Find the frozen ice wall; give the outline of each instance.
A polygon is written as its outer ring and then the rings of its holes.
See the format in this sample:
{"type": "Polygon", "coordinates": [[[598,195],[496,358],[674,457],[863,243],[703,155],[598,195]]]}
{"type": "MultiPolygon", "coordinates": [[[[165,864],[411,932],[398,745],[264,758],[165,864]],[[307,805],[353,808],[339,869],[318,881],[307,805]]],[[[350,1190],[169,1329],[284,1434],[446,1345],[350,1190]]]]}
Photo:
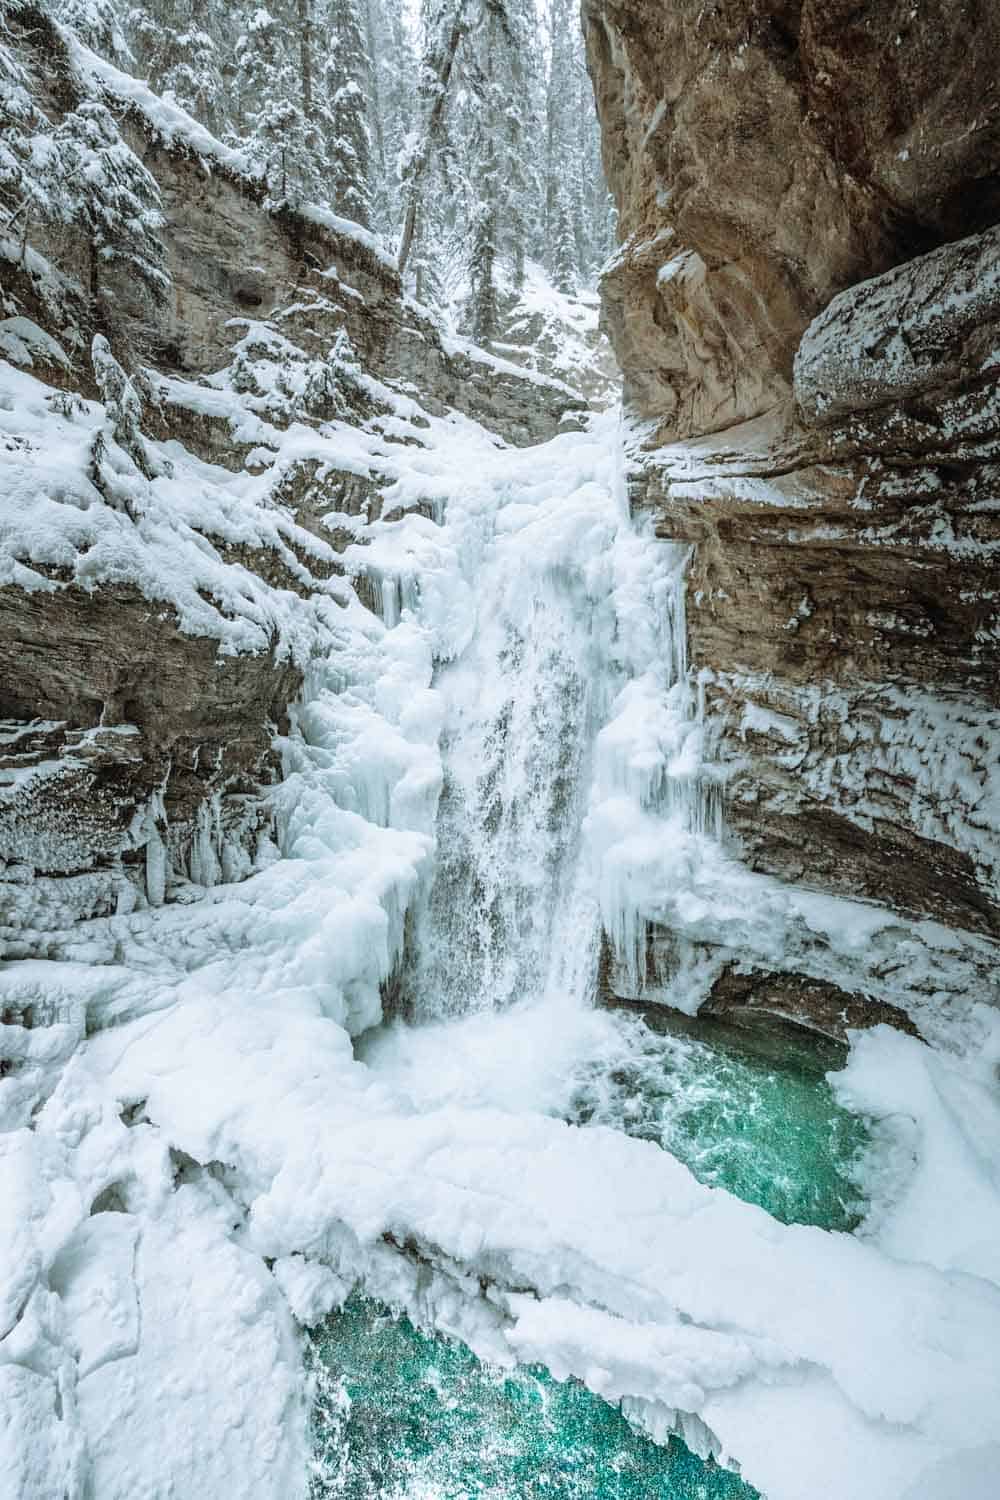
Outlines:
{"type": "MultiPolygon", "coordinates": [[[[451,501],[444,527],[455,543],[449,557],[467,577],[476,622],[463,651],[440,666],[434,682],[443,704],[443,788],[438,812],[436,873],[432,888],[412,913],[408,958],[400,989],[405,1012],[428,1019],[537,998],[585,999],[595,980],[601,922],[632,956],[644,951],[644,926],[635,901],[643,894],[613,863],[608,880],[599,871],[622,841],[627,863],[636,837],[658,839],[697,825],[697,739],[694,700],[686,680],[682,579],[686,553],[634,530],[610,460],[600,476],[573,483],[582,452],[596,455],[592,440],[554,446],[550,469],[534,452],[530,473],[506,474],[479,513],[472,547],[466,501],[451,501]]],[[[422,616],[421,589],[381,577],[377,593],[388,602],[387,623],[398,621],[401,597],[422,616]]],[[[513,456],[507,468],[529,468],[513,456]]]]}

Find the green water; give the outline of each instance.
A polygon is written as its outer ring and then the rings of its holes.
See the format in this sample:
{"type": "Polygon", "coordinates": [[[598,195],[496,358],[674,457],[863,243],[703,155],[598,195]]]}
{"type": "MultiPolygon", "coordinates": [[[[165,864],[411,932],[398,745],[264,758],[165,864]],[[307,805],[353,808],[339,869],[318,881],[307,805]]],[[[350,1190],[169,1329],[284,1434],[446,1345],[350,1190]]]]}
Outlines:
{"type": "MultiPolygon", "coordinates": [[[[730,1472],[697,1458],[676,1438],[662,1448],[636,1435],[621,1414],[575,1382],[557,1383],[541,1368],[521,1367],[511,1373],[482,1365],[464,1348],[428,1337],[374,1303],[356,1297],[314,1333],[309,1352],[317,1382],[313,1500],[688,1500],[754,1500],[756,1492],[730,1472]]],[[[716,1025],[624,1013],[615,1016],[611,1042],[598,1058],[577,1066],[567,1116],[582,1124],[599,1123],[657,1142],[685,1162],[697,1177],[762,1206],[779,1219],[841,1229],[853,1228],[861,1208],[850,1178],[851,1164],[866,1141],[862,1124],[838,1108],[823,1074],[843,1056],[779,1033],[755,1037],[716,1025]]]]}
{"type": "Polygon", "coordinates": [[[582,1067],[569,1117],[581,1123],[601,1123],[656,1142],[685,1163],[702,1183],[725,1188],[742,1199],[760,1205],[783,1223],[806,1223],[847,1231],[857,1226],[863,1209],[850,1170],[868,1138],[863,1123],[838,1106],[824,1074],[843,1064],[844,1052],[836,1044],[776,1030],[755,1034],[715,1022],[693,1021],[666,1011],[639,1016],[622,1011],[614,1017],[621,1044],[619,1053],[582,1067]]]}
{"type": "Polygon", "coordinates": [[[313,1415],[316,1441],[311,1493],[314,1500],[563,1500],[754,1500],[756,1493],[732,1473],[697,1459],[676,1439],[664,1449],[636,1435],[620,1413],[575,1382],[558,1383],[538,1367],[520,1367],[511,1373],[482,1365],[465,1348],[423,1336],[404,1318],[394,1319],[370,1301],[354,1298],[313,1337],[312,1354],[319,1389],[313,1415]]]}

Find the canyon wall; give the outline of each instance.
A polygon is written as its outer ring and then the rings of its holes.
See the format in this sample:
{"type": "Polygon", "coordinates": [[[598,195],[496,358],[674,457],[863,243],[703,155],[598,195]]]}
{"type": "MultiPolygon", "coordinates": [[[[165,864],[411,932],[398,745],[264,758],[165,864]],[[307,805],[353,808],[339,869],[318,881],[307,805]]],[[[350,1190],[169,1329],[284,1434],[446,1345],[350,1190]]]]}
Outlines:
{"type": "MultiPolygon", "coordinates": [[[[742,867],[816,894],[885,904],[900,920],[878,955],[839,961],[798,940],[779,950],[748,931],[744,950],[679,918],[651,932],[649,994],[695,949],[710,1010],[771,1010],[832,1030],[973,985],[995,995],[995,940],[1000,934],[1000,707],[997,555],[1000,531],[1000,91],[991,62],[1000,41],[1000,11],[979,3],[882,4],[584,0],[584,22],[607,169],[620,212],[621,248],[603,279],[604,319],[624,372],[627,409],[634,420],[633,507],[652,516],[660,536],[691,543],[687,596],[690,659],[702,685],[709,778],[721,794],[726,847],[742,867]]],[[[611,964],[610,989],[628,989],[611,964]]]]}
{"type": "Polygon", "coordinates": [[[385,519],[382,496],[432,417],[472,417],[513,445],[540,440],[571,424],[585,400],[563,383],[519,368],[454,336],[404,294],[394,264],[371,234],[307,204],[273,203],[246,161],[173,105],[89,52],[32,5],[5,7],[6,129],[21,203],[0,234],[0,429],[6,511],[0,537],[0,956],[55,957],[77,953],[76,922],[198,896],[274,857],[271,787],[281,778],[279,741],[311,660],[337,648],[336,618],[354,592],[373,607],[380,602],[362,567],[343,563],[359,522],[385,519]],[[80,188],[81,167],[95,188],[80,188]]]}

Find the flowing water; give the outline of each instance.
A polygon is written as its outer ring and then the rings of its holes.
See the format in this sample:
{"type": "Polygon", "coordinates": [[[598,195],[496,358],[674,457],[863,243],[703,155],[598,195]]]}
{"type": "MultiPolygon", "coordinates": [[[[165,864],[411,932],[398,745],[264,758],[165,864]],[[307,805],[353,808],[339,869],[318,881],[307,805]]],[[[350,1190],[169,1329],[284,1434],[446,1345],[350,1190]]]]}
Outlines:
{"type": "MultiPolygon", "coordinates": [[[[537,1366],[507,1370],[485,1366],[459,1345],[427,1336],[374,1302],[354,1298],[316,1332],[312,1349],[316,1382],[314,1500],[364,1500],[379,1495],[391,1500],[753,1500],[754,1493],[739,1477],[693,1455],[677,1437],[663,1448],[634,1433],[623,1415],[574,1381],[559,1383],[537,1366]]],[[[837,1106],[821,1069],[838,1059],[781,1037],[756,1041],[718,1026],[687,1025],[683,1034],[661,1016],[601,1015],[588,1039],[601,1049],[583,1048],[545,1085],[549,1103],[580,1123],[602,1124],[656,1141],[686,1163],[697,1177],[759,1204],[780,1219],[848,1230],[857,1220],[859,1205],[849,1172],[865,1137],[862,1124],[837,1106]]],[[[504,1021],[526,1022],[523,1011],[491,1027],[481,1019],[430,1029],[428,1052],[447,1053],[444,1032],[451,1032],[455,1078],[476,1072],[465,1032],[492,1033],[497,1078],[508,1072],[504,1021]]],[[[371,1037],[362,1053],[390,1073],[400,1065],[400,1035],[371,1037]]]]}
{"type": "Polygon", "coordinates": [[[753,1500],[755,1492],[731,1472],[695,1458],[677,1438],[663,1448],[636,1435],[619,1412],[574,1382],[556,1383],[541,1367],[494,1368],[482,1365],[464,1348],[420,1335],[405,1317],[396,1319],[374,1304],[355,1298],[318,1333],[312,1349],[318,1390],[315,1411],[316,1454],[312,1478],[312,1500],[577,1500],[753,1500]]]}
{"type": "MultiPolygon", "coordinates": [[[[837,1107],[822,1070],[837,1063],[780,1040],[763,1047],[718,1027],[593,1008],[601,929],[638,985],[646,951],[643,868],[662,884],[664,848],[713,833],[717,813],[701,777],[699,713],[686,667],[682,577],[685,553],[618,527],[600,588],[588,574],[593,539],[554,566],[535,564],[533,537],[519,543],[522,504],[476,557],[477,628],[456,658],[440,665],[435,684],[444,701],[443,772],[435,879],[408,921],[406,958],[394,989],[396,1021],[357,1041],[356,1054],[418,1111],[453,1103],[559,1116],[584,1128],[603,1126],[652,1141],[684,1162],[698,1179],[757,1203],[781,1220],[850,1230],[860,1215],[850,1168],[865,1139],[861,1124],[837,1107]]],[[[623,1414],[574,1381],[558,1382],[540,1367],[487,1367],[461,1346],[427,1335],[375,1303],[355,1296],[314,1334],[310,1355],[316,1383],[313,1491],[317,1500],[472,1500],[747,1500],[754,1494],[737,1476],[693,1455],[677,1438],[660,1447],[635,1433],[623,1414]]]]}
{"type": "Polygon", "coordinates": [[[842,1049],[823,1041],[802,1043],[781,1034],[761,1037],[713,1022],[700,1022],[652,1012],[640,1018],[626,1013],[614,1017],[621,1044],[617,1056],[609,1050],[583,1066],[568,1117],[582,1123],[604,1124],[656,1142],[686,1164],[699,1180],[759,1205],[784,1223],[805,1223],[847,1231],[857,1226],[863,1207],[851,1173],[869,1139],[863,1123],[836,1103],[824,1072],[843,1063],[842,1049]]]}

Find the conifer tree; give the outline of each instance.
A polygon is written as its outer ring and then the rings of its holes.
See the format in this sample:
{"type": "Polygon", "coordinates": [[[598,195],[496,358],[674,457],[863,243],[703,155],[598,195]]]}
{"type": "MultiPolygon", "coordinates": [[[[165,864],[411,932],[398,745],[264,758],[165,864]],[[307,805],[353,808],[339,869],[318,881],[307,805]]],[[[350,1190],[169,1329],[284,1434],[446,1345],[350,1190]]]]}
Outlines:
{"type": "MultiPolygon", "coordinates": [[[[419,298],[449,308],[478,339],[495,338],[501,308],[522,283],[526,258],[539,259],[567,291],[594,274],[610,247],[613,217],[601,170],[596,122],[575,0],[548,0],[541,16],[535,0],[423,0],[418,19],[397,0],[135,0],[122,26],[113,0],[52,0],[90,46],[141,76],[244,155],[267,182],[271,200],[312,201],[376,230],[398,249],[398,262],[419,298]]],[[[99,127],[84,121],[83,139],[99,127]]]]}
{"type": "Polygon", "coordinates": [[[113,0],[56,0],[52,7],[52,13],[55,19],[69,26],[84,43],[94,51],[124,66],[130,61],[131,55],[118,9],[113,0]]]}
{"type": "Polygon", "coordinates": [[[140,6],[133,7],[128,16],[128,27],[134,64],[155,91],[173,100],[215,132],[222,134],[228,125],[220,55],[229,52],[219,44],[225,33],[225,15],[218,9],[217,0],[157,0],[155,13],[140,6]]]}
{"type": "Polygon", "coordinates": [[[451,82],[460,46],[473,21],[473,0],[427,0],[423,24],[424,44],[420,74],[419,125],[407,142],[402,172],[406,205],[402,228],[398,261],[401,274],[405,270],[418,229],[426,182],[436,152],[444,144],[451,82]]]}
{"type": "Polygon", "coordinates": [[[365,13],[367,49],[371,70],[371,84],[369,116],[372,150],[370,181],[374,225],[389,242],[396,237],[401,224],[402,168],[406,143],[413,127],[418,60],[411,36],[403,21],[402,10],[396,0],[367,0],[365,13]]]}
{"type": "Polygon", "coordinates": [[[308,173],[309,164],[305,159],[305,129],[301,106],[301,62],[292,15],[282,6],[271,0],[272,9],[258,6],[244,12],[235,44],[235,65],[232,96],[232,144],[242,147],[267,181],[272,197],[279,200],[294,197],[303,172],[308,173]]]}
{"type": "Polygon", "coordinates": [[[330,13],[332,25],[329,83],[333,133],[329,148],[333,206],[339,214],[367,226],[371,221],[371,139],[368,122],[368,102],[374,87],[372,63],[367,50],[367,25],[363,26],[359,0],[335,0],[330,13]]]}

